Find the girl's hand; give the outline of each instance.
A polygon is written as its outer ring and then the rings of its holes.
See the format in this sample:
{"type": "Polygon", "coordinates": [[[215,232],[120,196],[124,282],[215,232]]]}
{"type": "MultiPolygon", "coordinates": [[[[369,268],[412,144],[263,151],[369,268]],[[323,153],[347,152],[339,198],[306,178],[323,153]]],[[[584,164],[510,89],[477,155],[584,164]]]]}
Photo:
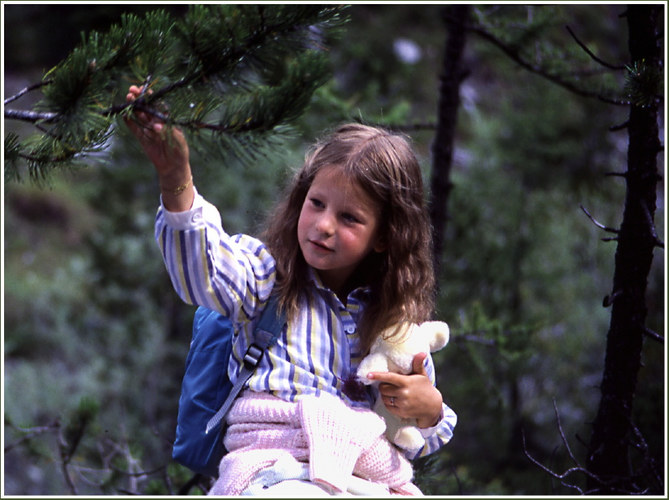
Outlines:
{"type": "MultiPolygon", "coordinates": [[[[171,211],[182,211],[187,210],[191,207],[194,195],[191,170],[189,162],[189,149],[184,135],[178,128],[168,127],[164,122],[153,115],[137,110],[131,117],[125,119],[125,123],[139,141],[147,156],[154,165],[158,174],[164,206],[171,211]]],[[[127,102],[132,102],[141,96],[144,89],[133,85],[129,89],[126,99],[127,102]]]]}
{"type": "Polygon", "coordinates": [[[387,409],[393,414],[401,418],[413,418],[417,420],[418,427],[423,428],[432,427],[438,423],[441,415],[443,398],[440,392],[432,383],[423,364],[428,354],[420,353],[414,356],[412,364],[412,372],[409,376],[390,372],[373,372],[368,375],[370,379],[379,381],[379,392],[387,409]]]}

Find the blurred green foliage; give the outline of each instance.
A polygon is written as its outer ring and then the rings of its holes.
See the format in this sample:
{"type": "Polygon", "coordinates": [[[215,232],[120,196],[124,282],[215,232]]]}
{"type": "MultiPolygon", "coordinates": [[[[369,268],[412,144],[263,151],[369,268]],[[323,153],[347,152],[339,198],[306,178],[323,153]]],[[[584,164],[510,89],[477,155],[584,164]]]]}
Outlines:
{"type": "MultiPolygon", "coordinates": [[[[435,355],[439,388],[460,418],[452,441],[437,454],[417,463],[417,481],[426,493],[444,495],[537,495],[573,493],[528,461],[526,452],[560,473],[573,465],[562,441],[555,411],[559,412],[561,429],[578,458],[582,458],[597,405],[610,310],[602,308],[602,298],[611,291],[615,244],[599,241],[603,234],[580,211],[581,204],[607,226],[619,225],[624,194],[623,182],[604,174],[625,169],[626,136],[607,129],[625,120],[626,110],[572,95],[520,69],[487,44],[471,36],[465,57],[473,73],[463,83],[446,249],[443,256],[437,316],[452,326],[450,346],[435,355]]],[[[192,476],[170,460],[180,382],[189,341],[193,308],[180,303],[173,293],[153,238],[153,219],[159,199],[154,172],[122,126],[114,137],[108,161],[55,177],[48,188],[16,183],[5,186],[4,222],[5,494],[31,495],[76,494],[175,494],[192,476]],[[63,450],[71,454],[65,474],[61,467],[63,450]]],[[[304,150],[322,130],[344,120],[359,118],[393,125],[430,122],[435,120],[439,71],[445,34],[439,5],[355,5],[344,39],[330,50],[335,78],[316,92],[309,111],[296,123],[297,134],[251,164],[233,159],[224,164],[198,149],[192,158],[199,191],[219,208],[228,232],[254,232],[293,169],[300,165],[304,150]],[[409,46],[417,60],[401,54],[409,46]]],[[[5,6],[5,83],[9,95],[67,54],[75,40],[65,41],[65,32],[103,28],[131,6],[29,6],[5,6]],[[57,10],[67,9],[60,26],[38,38],[39,29],[57,10]]],[[[601,5],[552,6],[537,36],[559,50],[573,47],[563,25],[568,24],[602,57],[619,62],[626,57],[625,26],[617,17],[623,6],[601,5]]],[[[664,351],[659,345],[647,344],[635,404],[636,421],[657,458],[664,459],[664,351]]],[[[649,283],[649,328],[664,330],[664,255],[657,253],[649,283]]],[[[430,174],[431,129],[411,132],[427,178],[430,174]]],[[[486,6],[485,16],[529,15],[525,6],[486,6]]],[[[663,198],[656,219],[660,239],[664,239],[663,198]]]]}

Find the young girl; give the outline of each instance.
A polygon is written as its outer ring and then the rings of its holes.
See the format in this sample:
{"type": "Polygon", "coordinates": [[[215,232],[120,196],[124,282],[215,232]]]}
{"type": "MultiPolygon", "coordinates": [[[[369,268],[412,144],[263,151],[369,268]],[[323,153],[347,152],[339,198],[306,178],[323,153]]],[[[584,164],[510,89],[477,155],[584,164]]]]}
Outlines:
{"type": "MultiPolygon", "coordinates": [[[[426,214],[420,168],[406,139],[383,130],[356,124],[343,125],[315,146],[271,217],[261,240],[245,235],[230,236],[223,230],[218,210],[202,198],[193,185],[187,143],[179,129],[170,129],[150,115],[138,112],[127,123],[158,171],[162,203],[157,215],[155,234],[175,290],[184,301],[217,310],[233,320],[237,333],[228,372],[233,383],[258,319],[272,293],[276,294],[288,320],[277,343],[270,348],[226,418],[225,446],[229,453],[222,459],[219,476],[210,494],[278,494],[286,487],[292,496],[341,493],[378,494],[421,494],[412,482],[410,459],[434,452],[450,440],[457,419],[435,386],[434,369],[428,352],[415,356],[412,374],[374,373],[369,375],[379,382],[379,393],[390,412],[400,417],[416,419],[427,442],[420,452],[407,457],[383,437],[385,423],[370,410],[373,398],[367,391],[351,390],[357,367],[379,331],[403,321],[422,322],[431,318],[434,283],[430,250],[430,225],[426,214]]],[[[133,101],[143,89],[132,86],[126,99],[133,101]]]]}

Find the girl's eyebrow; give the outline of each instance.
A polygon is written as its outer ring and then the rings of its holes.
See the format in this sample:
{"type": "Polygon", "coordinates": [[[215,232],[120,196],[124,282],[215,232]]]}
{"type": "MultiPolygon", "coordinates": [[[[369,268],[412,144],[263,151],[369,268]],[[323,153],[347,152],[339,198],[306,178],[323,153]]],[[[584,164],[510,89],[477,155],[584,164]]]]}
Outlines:
{"type": "MultiPolygon", "coordinates": [[[[369,213],[374,211],[375,207],[366,200],[362,200],[356,195],[351,194],[351,195],[347,197],[340,211],[349,213],[360,217],[365,216],[369,213]]],[[[306,199],[311,199],[315,198],[327,202],[329,198],[328,194],[333,188],[327,189],[329,188],[322,186],[315,186],[312,184],[308,191],[306,199]]]]}
{"type": "Polygon", "coordinates": [[[309,196],[318,195],[322,195],[322,188],[318,187],[317,187],[312,184],[309,188],[308,187],[307,193],[309,196]]]}

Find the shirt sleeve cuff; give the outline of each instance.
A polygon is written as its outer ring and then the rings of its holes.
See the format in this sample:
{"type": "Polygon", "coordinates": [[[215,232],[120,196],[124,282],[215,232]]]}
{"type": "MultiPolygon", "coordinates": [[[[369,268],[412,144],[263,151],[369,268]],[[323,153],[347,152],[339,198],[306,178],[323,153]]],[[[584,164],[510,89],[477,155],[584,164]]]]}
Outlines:
{"type": "Polygon", "coordinates": [[[161,196],[161,208],[164,214],[166,224],[173,229],[181,231],[202,228],[206,223],[207,217],[205,212],[213,211],[217,213],[213,216],[220,221],[220,216],[215,208],[204,199],[197,191],[194,186],[194,197],[192,205],[189,210],[180,212],[171,212],[164,207],[161,196]]]}
{"type": "Polygon", "coordinates": [[[420,433],[424,438],[428,438],[435,434],[442,424],[444,419],[444,405],[442,402],[442,408],[440,416],[435,426],[426,428],[419,428],[420,433]]]}

